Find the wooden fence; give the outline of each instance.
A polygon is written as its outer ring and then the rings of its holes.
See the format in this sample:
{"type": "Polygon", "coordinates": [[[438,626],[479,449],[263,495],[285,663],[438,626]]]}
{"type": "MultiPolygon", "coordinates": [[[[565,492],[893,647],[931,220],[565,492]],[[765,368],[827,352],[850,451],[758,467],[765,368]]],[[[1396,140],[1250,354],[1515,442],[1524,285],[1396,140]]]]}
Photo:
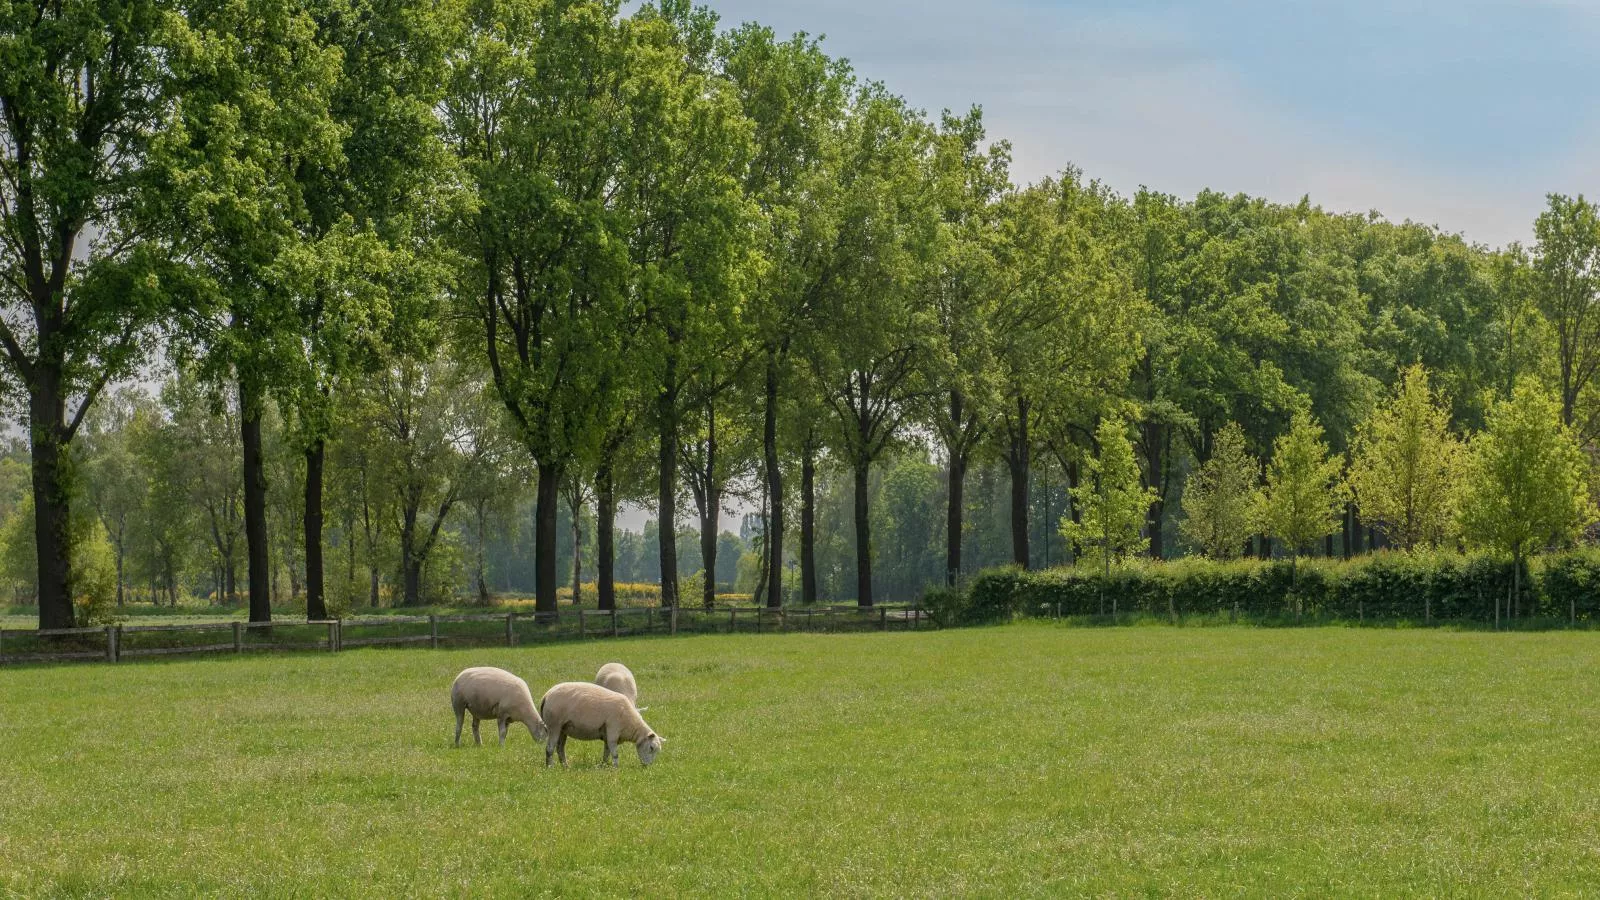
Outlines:
{"type": "Polygon", "coordinates": [[[510,646],[628,636],[724,633],[845,632],[921,629],[932,625],[923,610],[914,606],[881,605],[808,607],[634,608],[611,610],[574,609],[549,613],[355,617],[342,620],[282,620],[261,623],[235,622],[158,625],[116,625],[52,630],[0,629],[0,663],[90,661],[117,662],[126,659],[180,654],[233,653],[278,650],[318,650],[332,652],[363,646],[426,645],[432,648],[499,645],[510,646]]]}

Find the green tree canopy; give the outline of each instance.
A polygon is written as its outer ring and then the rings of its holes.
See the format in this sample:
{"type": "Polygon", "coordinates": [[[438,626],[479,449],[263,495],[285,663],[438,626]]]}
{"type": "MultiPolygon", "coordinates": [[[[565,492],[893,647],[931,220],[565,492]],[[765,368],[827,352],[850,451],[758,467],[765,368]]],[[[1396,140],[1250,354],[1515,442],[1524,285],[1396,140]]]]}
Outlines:
{"type": "Polygon", "coordinates": [[[1289,550],[1292,561],[1315,541],[1332,533],[1337,526],[1342,499],[1340,485],[1341,464],[1339,459],[1330,455],[1321,427],[1305,411],[1295,415],[1289,431],[1275,442],[1273,458],[1267,469],[1266,487],[1260,505],[1260,523],[1265,534],[1283,542],[1289,550]]]}
{"type": "Polygon", "coordinates": [[[1459,519],[1464,533],[1470,542],[1512,556],[1516,568],[1510,612],[1515,616],[1520,602],[1520,578],[1522,562],[1528,555],[1544,547],[1571,542],[1597,516],[1588,486],[1586,458],[1572,430],[1562,423],[1560,402],[1531,379],[1523,378],[1510,398],[1495,403],[1490,409],[1486,429],[1470,441],[1459,519]]]}
{"type": "Polygon", "coordinates": [[[1217,559],[1232,559],[1240,554],[1246,542],[1256,532],[1256,520],[1260,499],[1261,463],[1248,453],[1244,432],[1236,423],[1229,422],[1221,428],[1212,440],[1213,455],[1189,476],[1184,489],[1182,504],[1185,517],[1180,526],[1183,534],[1208,556],[1217,559]]]}
{"type": "Polygon", "coordinates": [[[1456,523],[1457,481],[1460,475],[1461,443],[1449,428],[1449,406],[1447,400],[1430,389],[1428,372],[1419,365],[1405,369],[1392,397],[1360,427],[1352,456],[1349,484],[1354,498],[1366,519],[1381,523],[1390,539],[1406,550],[1422,546],[1437,546],[1451,536],[1456,523]]]}

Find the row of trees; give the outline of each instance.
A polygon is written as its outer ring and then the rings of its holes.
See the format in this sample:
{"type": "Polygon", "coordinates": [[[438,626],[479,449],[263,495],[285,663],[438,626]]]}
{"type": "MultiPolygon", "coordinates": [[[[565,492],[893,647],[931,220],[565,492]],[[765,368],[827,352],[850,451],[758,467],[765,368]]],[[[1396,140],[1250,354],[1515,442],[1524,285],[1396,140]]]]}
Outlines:
{"type": "MultiPolygon", "coordinates": [[[[1009,479],[1011,559],[1034,563],[1036,458],[1049,460],[1087,506],[1083,468],[1106,454],[1107,423],[1130,423],[1146,552],[1168,556],[1184,473],[1213,459],[1222,423],[1239,424],[1227,439],[1265,455],[1299,418],[1315,417],[1341,454],[1401,366],[1424,363],[1448,390],[1452,426],[1476,431],[1524,375],[1551,385],[1565,426],[1587,443],[1599,425],[1593,380],[1600,363],[1600,221],[1586,200],[1553,196],[1533,249],[1488,250],[1428,227],[1206,191],[1189,202],[1145,189],[1127,198],[1071,169],[1021,189],[1010,182],[1008,145],[988,142],[978,110],[930,119],[800,34],[784,41],[757,24],[722,30],[711,12],[668,0],[625,14],[608,0],[498,0],[494,2],[82,0],[0,12],[0,337],[8,395],[26,412],[40,625],[72,624],[74,512],[85,493],[70,448],[108,387],[166,357],[239,459],[202,478],[213,491],[235,490],[251,618],[269,618],[273,509],[290,509],[309,615],[326,613],[326,495],[367,466],[360,427],[417,456],[399,460],[400,593],[412,599],[449,516],[503,496],[487,463],[514,454],[534,484],[537,607],[554,609],[562,511],[592,509],[599,604],[614,603],[617,504],[638,497],[654,506],[662,603],[679,603],[679,520],[697,519],[703,569],[718,572],[718,513],[736,497],[759,509],[756,593],[767,603],[818,598],[818,480],[849,477],[857,600],[874,601],[873,472],[887,458],[932,452],[944,474],[944,579],[968,570],[967,472],[998,463],[1009,479]]],[[[148,428],[181,427],[178,401],[163,402],[148,428]]]]}

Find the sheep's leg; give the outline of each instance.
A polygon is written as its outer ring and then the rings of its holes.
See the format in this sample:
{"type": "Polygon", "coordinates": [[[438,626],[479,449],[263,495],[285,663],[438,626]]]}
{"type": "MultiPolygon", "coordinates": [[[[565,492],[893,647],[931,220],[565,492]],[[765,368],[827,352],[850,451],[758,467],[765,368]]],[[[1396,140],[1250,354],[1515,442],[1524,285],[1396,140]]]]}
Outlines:
{"type": "Polygon", "coordinates": [[[615,768],[619,766],[618,756],[619,752],[618,741],[618,730],[612,727],[608,727],[605,732],[603,745],[604,751],[602,766],[608,762],[615,768]]]}
{"type": "Polygon", "coordinates": [[[567,767],[567,760],[565,752],[565,747],[567,735],[563,732],[556,741],[557,753],[562,767],[567,767]]]}
{"type": "Polygon", "coordinates": [[[474,714],[472,724],[472,731],[475,745],[481,746],[480,723],[480,719],[474,714]]]}
{"type": "Polygon", "coordinates": [[[456,724],[454,738],[454,746],[459,747],[460,740],[464,721],[464,709],[456,709],[455,714],[456,724]]]}
{"type": "Polygon", "coordinates": [[[546,748],[546,767],[550,766],[553,755],[554,757],[558,735],[557,731],[552,730],[547,732],[546,748]]]}
{"type": "Polygon", "coordinates": [[[498,722],[499,740],[499,744],[503,747],[506,740],[510,718],[502,716],[498,722]]]}

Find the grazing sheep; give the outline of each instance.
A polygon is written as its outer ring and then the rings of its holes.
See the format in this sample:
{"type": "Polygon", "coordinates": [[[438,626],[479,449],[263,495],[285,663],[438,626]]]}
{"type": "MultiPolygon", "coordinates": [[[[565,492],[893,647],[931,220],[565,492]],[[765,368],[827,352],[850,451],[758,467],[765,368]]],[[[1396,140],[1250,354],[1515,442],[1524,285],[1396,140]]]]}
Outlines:
{"type": "Polygon", "coordinates": [[[649,766],[665,741],[650,729],[627,696],[596,684],[579,682],[565,682],[552,687],[540,701],[540,710],[549,726],[546,747],[546,766],[550,765],[552,756],[558,754],[562,765],[566,767],[565,742],[568,737],[584,740],[604,740],[605,759],[618,766],[618,742],[634,743],[642,765],[649,766]]]}
{"type": "Polygon", "coordinates": [[[637,707],[637,688],[634,676],[626,666],[620,663],[612,662],[604,665],[600,668],[593,682],[625,696],[637,707]]]}
{"type": "Polygon", "coordinates": [[[475,744],[481,745],[479,725],[481,719],[493,719],[498,721],[500,745],[504,746],[509,723],[515,721],[525,725],[536,742],[545,740],[547,732],[545,723],[534,703],[529,687],[524,680],[503,669],[491,667],[472,667],[464,670],[456,677],[451,690],[451,702],[456,719],[455,746],[459,746],[465,712],[472,712],[472,731],[475,744]]]}

